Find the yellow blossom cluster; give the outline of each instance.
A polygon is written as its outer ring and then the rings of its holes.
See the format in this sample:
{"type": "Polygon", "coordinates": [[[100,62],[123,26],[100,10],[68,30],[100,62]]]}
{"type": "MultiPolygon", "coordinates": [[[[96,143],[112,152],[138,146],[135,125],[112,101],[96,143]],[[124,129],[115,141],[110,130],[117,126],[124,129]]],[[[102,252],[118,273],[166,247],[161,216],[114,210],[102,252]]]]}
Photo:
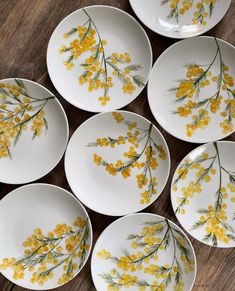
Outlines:
{"type": "Polygon", "coordinates": [[[193,9],[193,13],[192,24],[199,24],[203,26],[207,25],[206,19],[207,20],[212,15],[214,6],[218,1],[219,0],[203,0],[195,3],[191,0],[172,0],[168,1],[162,1],[162,5],[164,5],[168,4],[169,6],[170,11],[168,15],[168,18],[174,18],[178,23],[180,18],[190,10],[193,9]]]}
{"type": "Polygon", "coordinates": [[[107,40],[102,40],[93,21],[86,11],[88,19],[87,23],[83,26],[80,26],[73,28],[63,36],[67,39],[71,36],[75,38],[67,45],[62,45],[59,50],[59,53],[68,54],[67,60],[63,62],[64,65],[67,70],[71,70],[74,66],[77,59],[82,55],[90,53],[90,56],[86,58],[81,65],[85,71],[78,77],[79,85],[88,84],[88,92],[101,89],[103,90],[103,94],[97,98],[103,107],[110,101],[110,96],[108,95],[109,89],[113,87],[113,76],[114,76],[123,83],[122,90],[124,94],[132,94],[136,89],[135,84],[139,86],[143,86],[142,77],[136,75],[132,75],[132,72],[140,69],[141,65],[135,65],[131,64],[131,58],[128,52],[121,53],[113,52],[108,58],[105,54],[105,47],[107,44],[107,40]],[[110,74],[109,67],[112,71],[112,76],[108,75],[110,74]]]}
{"type": "MultiPolygon", "coordinates": [[[[189,253],[181,253],[183,251],[175,250],[173,263],[170,264],[166,263],[162,265],[158,265],[157,262],[162,251],[166,252],[168,246],[165,242],[165,237],[168,232],[171,234],[171,238],[177,241],[176,247],[179,248],[188,249],[188,242],[168,224],[162,220],[162,222],[152,223],[150,225],[146,224],[141,230],[139,234],[129,235],[128,240],[132,240],[131,247],[137,251],[134,253],[125,252],[120,257],[112,256],[110,252],[104,249],[97,253],[97,256],[103,259],[108,260],[114,263],[117,269],[112,269],[101,277],[107,282],[108,286],[107,290],[117,291],[122,287],[128,288],[134,286],[139,286],[139,290],[166,290],[166,286],[165,281],[173,278],[177,276],[183,276],[182,272],[187,273],[194,271],[194,262],[189,253]],[[127,272],[142,274],[144,276],[153,276],[152,282],[144,282],[138,277],[127,272]],[[160,235],[167,225],[165,234],[160,235]],[[118,270],[124,271],[126,273],[120,273],[118,270]]],[[[183,290],[184,284],[181,279],[180,281],[174,284],[174,290],[183,290]]]]}
{"type": "Polygon", "coordinates": [[[225,104],[224,111],[220,111],[220,115],[225,119],[219,123],[222,129],[224,134],[230,133],[234,128],[232,120],[235,116],[235,102],[234,98],[235,94],[235,89],[233,89],[234,83],[233,77],[228,73],[229,67],[220,60],[221,63],[219,75],[212,75],[212,73],[209,69],[213,64],[217,57],[217,54],[220,49],[216,41],[218,50],[211,64],[205,69],[200,66],[195,64],[187,66],[186,78],[179,82],[179,85],[171,90],[175,95],[176,99],[181,101],[184,103],[177,107],[175,113],[182,117],[186,118],[191,115],[193,121],[190,123],[186,123],[186,133],[188,137],[191,137],[197,129],[203,129],[207,127],[211,119],[210,113],[215,114],[220,110],[222,103],[225,104]],[[214,82],[216,82],[217,91],[207,98],[199,99],[201,89],[211,85],[212,88],[214,82]],[[226,100],[221,93],[223,89],[226,93],[228,97],[226,100]],[[195,100],[191,100],[191,98],[195,98],[195,100]],[[208,107],[210,111],[209,113],[208,107]]]}
{"type": "Polygon", "coordinates": [[[37,103],[35,98],[25,97],[25,94],[28,94],[25,87],[20,86],[6,83],[0,83],[0,150],[0,158],[6,158],[10,156],[10,149],[13,140],[15,145],[19,138],[22,131],[27,129],[27,124],[31,122],[31,129],[33,133],[33,137],[40,136],[42,133],[44,128],[48,126],[45,117],[45,112],[43,109],[48,99],[38,99],[37,103]]]}
{"type": "MultiPolygon", "coordinates": [[[[189,203],[189,199],[192,198],[195,193],[200,193],[201,191],[201,185],[200,183],[196,183],[192,181],[191,181],[187,187],[183,187],[182,186],[181,191],[183,198],[179,197],[177,199],[177,203],[182,203],[183,201],[183,205],[187,205],[189,203]]],[[[180,214],[184,214],[185,213],[185,209],[182,207],[181,206],[179,210],[180,214]]]]}
{"type": "Polygon", "coordinates": [[[192,98],[194,93],[195,93],[195,88],[193,86],[193,81],[194,80],[191,79],[187,80],[181,81],[177,89],[176,94],[176,98],[179,98],[177,99],[184,97],[192,98]]]}
{"type": "Polygon", "coordinates": [[[177,108],[177,112],[181,117],[185,117],[189,116],[192,112],[192,107],[193,109],[196,104],[196,102],[194,102],[191,100],[190,99],[187,103],[182,106],[180,106],[177,108]]]}
{"type": "Polygon", "coordinates": [[[124,117],[121,113],[115,112],[113,112],[112,115],[114,119],[115,119],[117,123],[120,123],[124,121],[124,117]]]}
{"type": "Polygon", "coordinates": [[[186,128],[187,136],[190,137],[191,137],[196,130],[200,128],[203,129],[207,127],[211,119],[209,115],[207,110],[205,109],[200,109],[199,111],[199,115],[193,115],[192,118],[193,122],[192,124],[188,123],[186,124],[186,128]]]}
{"type": "Polygon", "coordinates": [[[117,112],[113,112],[112,115],[114,119],[117,123],[122,123],[129,128],[125,136],[120,136],[117,138],[97,138],[95,143],[89,143],[88,146],[110,147],[113,148],[118,145],[120,146],[129,143],[130,145],[127,151],[123,152],[123,156],[128,159],[127,161],[117,160],[116,162],[108,163],[101,156],[96,153],[93,154],[93,162],[98,166],[102,165],[110,175],[115,176],[120,173],[125,180],[130,177],[133,170],[139,170],[143,169],[143,172],[136,174],[137,185],[139,189],[145,188],[146,190],[140,194],[140,204],[149,204],[151,200],[152,195],[156,194],[157,178],[152,175],[151,171],[156,170],[158,166],[157,153],[160,159],[166,160],[167,155],[162,145],[158,145],[152,142],[150,132],[151,134],[152,125],[150,124],[148,130],[140,129],[139,130],[137,122],[126,121],[121,113],[117,112]],[[145,137],[145,145],[140,153],[136,152],[139,147],[139,140],[143,140],[145,137]]]}
{"type": "Polygon", "coordinates": [[[227,217],[227,216],[224,209],[228,208],[226,203],[224,203],[219,211],[217,210],[211,205],[208,206],[208,210],[206,214],[199,217],[201,222],[205,222],[205,229],[206,233],[210,235],[214,235],[218,241],[228,244],[230,240],[229,235],[228,237],[226,233],[227,231],[225,227],[224,226],[225,221],[226,223],[227,217]]]}
{"type": "Polygon", "coordinates": [[[156,185],[157,187],[157,181],[156,177],[152,177],[150,180],[151,193],[149,189],[145,191],[140,194],[141,198],[140,203],[143,204],[149,204],[151,199],[151,195],[153,195],[157,194],[156,185]]]}
{"type": "MultiPolygon", "coordinates": [[[[175,181],[173,187],[173,191],[177,192],[178,190],[177,184],[180,180],[184,180],[190,171],[194,171],[196,181],[190,181],[188,185],[181,188],[182,197],[177,197],[176,201],[178,205],[176,209],[180,214],[184,214],[185,210],[184,206],[189,203],[190,198],[192,198],[195,193],[201,192],[201,182],[211,182],[211,176],[216,174],[217,172],[220,177],[220,186],[216,193],[216,200],[214,205],[209,205],[206,209],[202,208],[198,210],[201,215],[199,220],[192,226],[192,230],[204,226],[206,234],[203,240],[212,243],[215,247],[220,242],[225,244],[229,243],[233,236],[233,228],[227,223],[228,218],[226,212],[227,204],[223,201],[229,197],[228,190],[233,194],[235,191],[235,185],[233,173],[226,170],[221,163],[219,151],[217,146],[214,142],[215,156],[209,156],[209,154],[205,152],[198,157],[195,161],[185,160],[183,166],[178,171],[178,176],[175,181]],[[222,170],[228,175],[229,181],[227,184],[227,188],[222,185],[222,170]],[[214,162],[218,160],[218,167],[216,170],[214,162]],[[207,166],[201,164],[205,162],[207,166]]],[[[230,200],[235,203],[235,197],[231,196],[230,200]]]]}
{"type": "Polygon", "coordinates": [[[73,278],[77,269],[78,271],[78,264],[72,261],[75,260],[80,261],[80,266],[83,255],[89,250],[90,246],[87,244],[85,236],[82,232],[86,232],[87,221],[81,217],[77,217],[73,225],[79,230],[73,230],[72,227],[64,223],[62,224],[57,224],[53,231],[48,232],[45,236],[40,228],[36,228],[33,234],[26,239],[23,243],[24,251],[24,255],[21,259],[11,258],[12,259],[5,258],[0,265],[0,269],[4,270],[9,267],[13,269],[13,280],[23,279],[26,271],[27,270],[32,273],[31,283],[36,283],[42,285],[54,276],[53,270],[62,265],[64,272],[58,280],[58,284],[64,284],[73,278]]]}

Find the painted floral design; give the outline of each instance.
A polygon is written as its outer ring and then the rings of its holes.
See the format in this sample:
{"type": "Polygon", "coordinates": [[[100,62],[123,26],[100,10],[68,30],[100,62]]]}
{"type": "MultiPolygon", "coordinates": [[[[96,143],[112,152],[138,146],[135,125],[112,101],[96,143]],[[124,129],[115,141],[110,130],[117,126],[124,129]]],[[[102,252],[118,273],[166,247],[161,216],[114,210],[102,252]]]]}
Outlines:
{"type": "Polygon", "coordinates": [[[214,10],[214,6],[216,5],[219,0],[201,0],[194,3],[194,0],[161,0],[161,6],[168,5],[170,10],[168,17],[169,19],[173,19],[177,22],[179,22],[180,17],[192,10],[194,11],[192,20],[192,24],[199,24],[203,26],[204,26],[208,25],[206,21],[212,16],[214,10]]]}
{"type": "Polygon", "coordinates": [[[212,176],[218,173],[219,177],[218,190],[214,193],[208,193],[208,195],[214,195],[215,199],[214,204],[211,204],[203,208],[198,209],[198,216],[200,215],[199,219],[192,226],[191,231],[199,228],[203,228],[205,232],[205,235],[202,240],[216,247],[219,243],[228,244],[232,241],[235,241],[235,230],[228,222],[228,214],[225,212],[229,204],[225,202],[229,199],[231,203],[235,203],[235,172],[226,170],[221,163],[219,148],[217,142],[213,143],[214,149],[214,155],[209,155],[208,153],[204,153],[196,159],[192,161],[189,160],[185,160],[178,170],[178,175],[173,184],[173,190],[178,196],[176,199],[177,205],[175,212],[181,215],[185,214],[188,205],[193,197],[202,191],[202,183],[214,183],[212,176]],[[186,186],[179,188],[178,183],[185,179],[189,173],[194,173],[195,180],[189,182],[186,186]],[[227,177],[227,182],[222,176],[223,171],[227,177]]]}
{"type": "Polygon", "coordinates": [[[24,254],[20,259],[12,258],[4,258],[0,265],[0,269],[4,270],[10,267],[13,271],[13,279],[16,280],[24,279],[24,277],[26,270],[32,273],[31,283],[36,283],[42,285],[50,279],[54,277],[53,271],[59,267],[61,271],[61,276],[58,280],[58,284],[61,285],[72,279],[77,271],[81,269],[87,256],[90,247],[88,243],[89,233],[89,229],[87,224],[87,220],[80,217],[77,217],[73,224],[74,228],[64,223],[56,225],[55,229],[46,235],[45,236],[40,228],[35,229],[33,235],[29,237],[23,242],[24,254]]]}
{"type": "Polygon", "coordinates": [[[188,137],[192,137],[196,130],[206,128],[210,122],[213,115],[220,113],[222,120],[220,124],[221,129],[224,134],[228,134],[234,130],[233,122],[235,117],[235,86],[233,78],[229,73],[229,68],[223,61],[220,47],[215,37],[216,51],[213,59],[209,65],[200,65],[195,63],[186,65],[186,75],[185,79],[181,80],[176,88],[173,88],[169,91],[174,94],[176,99],[176,102],[181,104],[179,105],[174,113],[183,118],[191,117],[192,121],[190,123],[186,123],[186,133],[188,137]],[[209,96],[205,96],[204,89],[206,86],[215,87],[214,93],[209,96]],[[217,60],[219,63],[219,70],[216,75],[212,75],[211,69],[217,60]]]}
{"type": "Polygon", "coordinates": [[[130,144],[129,151],[122,153],[126,160],[119,160],[115,163],[110,163],[106,161],[100,156],[95,153],[93,156],[93,160],[96,165],[105,167],[106,170],[110,175],[115,176],[120,173],[125,180],[130,177],[134,168],[139,172],[136,176],[137,187],[144,190],[140,195],[140,204],[149,204],[153,195],[157,195],[157,177],[153,176],[152,171],[157,169],[158,165],[158,158],[166,161],[167,155],[162,145],[157,145],[151,136],[153,126],[150,122],[148,129],[139,128],[137,123],[135,122],[126,121],[121,113],[113,112],[112,115],[116,122],[125,124],[127,128],[127,132],[125,136],[111,137],[105,137],[99,138],[94,142],[88,144],[89,147],[109,147],[113,149],[117,146],[121,146],[126,144],[130,144]],[[140,141],[144,146],[141,150],[137,150],[140,146],[140,141]]]}
{"type": "Polygon", "coordinates": [[[84,70],[82,74],[77,78],[80,85],[87,84],[89,93],[90,92],[101,89],[103,90],[103,95],[98,97],[99,102],[104,106],[110,101],[109,90],[113,87],[114,83],[113,78],[118,78],[116,79],[123,83],[122,90],[125,94],[133,94],[137,87],[141,87],[144,86],[143,78],[135,73],[142,68],[141,65],[132,64],[132,60],[128,52],[120,53],[115,52],[108,56],[105,54],[105,47],[108,42],[102,39],[96,25],[85,9],[83,10],[88,19],[83,25],[73,28],[68,32],[64,34],[64,38],[73,38],[71,42],[67,45],[62,45],[58,52],[67,55],[67,59],[64,61],[64,65],[69,71],[73,68],[76,61],[84,55],[90,54],[90,56],[83,59],[80,65],[84,70]]]}
{"type": "Polygon", "coordinates": [[[97,256],[103,259],[111,261],[115,267],[107,273],[101,274],[101,276],[107,284],[107,290],[112,291],[116,291],[134,286],[139,288],[140,291],[149,290],[167,290],[167,286],[174,285],[174,291],[180,291],[184,290],[184,283],[183,278],[184,274],[194,271],[194,262],[189,244],[184,235],[179,230],[172,226],[168,220],[164,219],[165,220],[158,221],[146,222],[139,234],[130,234],[127,239],[131,242],[130,247],[133,251],[130,252],[126,250],[122,250],[123,254],[119,257],[112,255],[108,250],[104,249],[97,253],[97,256]],[[172,258],[169,264],[159,265],[158,262],[160,256],[164,256],[170,247],[172,243],[172,258]],[[145,274],[152,276],[151,282],[144,280],[145,274]],[[137,271],[139,275],[135,274],[137,271]]]}
{"type": "Polygon", "coordinates": [[[31,130],[33,133],[33,139],[39,136],[48,128],[48,124],[45,115],[44,109],[47,103],[51,99],[56,98],[52,96],[42,99],[40,99],[30,95],[23,81],[19,79],[15,79],[15,84],[4,83],[0,83],[0,158],[6,158],[11,157],[10,149],[12,145],[16,145],[19,140],[23,130],[26,130],[28,126],[31,126],[31,130]]]}

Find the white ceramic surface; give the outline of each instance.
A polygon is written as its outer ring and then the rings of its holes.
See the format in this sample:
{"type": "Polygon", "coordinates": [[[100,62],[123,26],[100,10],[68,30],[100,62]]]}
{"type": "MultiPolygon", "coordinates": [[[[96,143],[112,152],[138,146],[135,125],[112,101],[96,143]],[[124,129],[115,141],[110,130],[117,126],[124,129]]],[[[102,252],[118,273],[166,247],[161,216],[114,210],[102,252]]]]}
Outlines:
{"type": "Polygon", "coordinates": [[[147,27],[161,35],[173,38],[187,38],[202,34],[214,27],[224,16],[229,8],[231,1],[229,0],[208,0],[203,1],[183,0],[134,0],[130,0],[130,3],[134,11],[138,17],[147,27]]]}
{"type": "Polygon", "coordinates": [[[0,182],[4,183],[15,184],[28,183],[38,179],[47,174],[55,167],[62,157],[67,144],[69,131],[67,118],[63,108],[57,99],[53,96],[51,92],[44,87],[34,82],[23,79],[6,79],[0,81],[0,129],[1,133],[0,138],[0,182]],[[23,87],[17,85],[17,81],[23,87]]]}
{"type": "Polygon", "coordinates": [[[115,221],[104,230],[97,241],[92,254],[91,267],[92,277],[97,291],[112,290],[164,290],[180,290],[191,291],[196,275],[196,257],[192,245],[187,237],[178,226],[165,218],[154,214],[143,213],[126,216],[115,221]],[[182,245],[187,253],[187,260],[182,250],[182,245]]]}
{"type": "Polygon", "coordinates": [[[151,45],[147,35],[138,22],[131,16],[125,12],[114,7],[101,5],[96,5],[80,9],[67,16],[57,27],[53,33],[49,42],[47,53],[47,64],[50,77],[54,85],[60,94],[69,102],[75,106],[84,110],[95,112],[105,111],[120,108],[128,104],[138,96],[143,89],[148,79],[152,63],[152,54],[151,45]],[[86,76],[85,79],[79,76],[86,76]],[[95,30],[92,36],[92,30],[95,30]],[[68,63],[62,63],[68,61],[68,63]]]}
{"type": "Polygon", "coordinates": [[[75,132],[68,145],[65,158],[65,168],[66,174],[70,187],[78,198],[88,207],[100,213],[108,215],[119,216],[139,211],[153,203],[163,190],[168,178],[170,166],[170,157],[167,145],[163,137],[156,127],[152,125],[149,121],[138,115],[127,111],[110,112],[102,113],[91,118],[84,122],[75,132]]]}
{"type": "Polygon", "coordinates": [[[166,50],[157,60],[152,70],[148,86],[148,98],[150,107],[154,116],[161,126],[169,133],[178,138],[189,142],[202,143],[218,140],[224,138],[234,132],[235,122],[235,87],[234,83],[235,73],[234,61],[235,57],[235,50],[233,46],[222,40],[204,36],[184,40],[176,43],[166,50]]]}
{"type": "Polygon", "coordinates": [[[8,279],[14,283],[22,287],[37,290],[43,290],[55,288],[69,281],[78,274],[85,264],[89,256],[92,242],[92,230],[90,220],[85,209],[73,195],[65,190],[56,186],[45,184],[31,184],[17,189],[5,196],[0,202],[0,263],[1,273],[8,279]],[[41,274],[54,267],[47,276],[41,274]],[[80,248],[84,243],[87,245],[83,252],[80,248]],[[9,260],[12,260],[15,269],[10,267],[9,260]],[[68,271],[70,275],[59,279],[68,271]],[[19,259],[24,259],[20,261],[23,269],[20,268],[19,259]],[[76,256],[77,252],[81,252],[80,256],[76,256]],[[51,262],[49,262],[49,252],[50,254],[51,262]],[[77,219],[76,225],[72,224],[77,219]],[[70,271],[67,267],[71,264],[70,271]],[[35,276],[36,273],[42,275],[35,276]],[[80,239],[76,241],[79,235],[80,239]],[[64,261],[67,257],[68,261],[64,261]],[[72,257],[72,263],[70,263],[72,257]]]}
{"type": "Polygon", "coordinates": [[[182,161],[177,168],[172,181],[171,192],[171,197],[172,205],[178,220],[185,229],[195,238],[203,243],[217,247],[235,247],[235,154],[235,142],[221,141],[203,145],[190,152],[182,161]]]}

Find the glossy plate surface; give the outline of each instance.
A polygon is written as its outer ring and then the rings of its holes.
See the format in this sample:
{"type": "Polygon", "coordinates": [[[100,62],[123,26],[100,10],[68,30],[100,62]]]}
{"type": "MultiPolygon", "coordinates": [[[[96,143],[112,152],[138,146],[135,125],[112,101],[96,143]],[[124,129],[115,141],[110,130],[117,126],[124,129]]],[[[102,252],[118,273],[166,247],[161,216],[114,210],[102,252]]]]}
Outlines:
{"type": "Polygon", "coordinates": [[[225,15],[230,5],[231,1],[229,0],[205,0],[201,1],[185,0],[149,0],[145,1],[139,0],[130,0],[130,3],[134,11],[140,20],[147,26],[154,31],[162,35],[173,38],[188,38],[202,34],[214,27],[225,15]]]}
{"type": "Polygon", "coordinates": [[[138,96],[143,89],[148,79],[152,63],[152,55],[151,46],[147,35],[139,23],[131,16],[125,12],[114,7],[99,5],[82,8],[74,12],[65,18],[57,27],[53,33],[49,42],[47,53],[47,64],[50,77],[54,85],[60,94],[69,102],[77,107],[88,111],[97,112],[120,108],[128,104],[138,96]]]}
{"type": "Polygon", "coordinates": [[[20,184],[32,182],[42,177],[50,172],[55,167],[62,157],[67,144],[69,131],[67,118],[63,108],[59,102],[49,90],[37,83],[24,79],[13,79],[0,80],[0,182],[12,184],[20,184]]]}
{"type": "Polygon", "coordinates": [[[111,290],[120,290],[124,289],[136,291],[139,290],[165,290],[169,291],[178,290],[183,290],[188,291],[192,289],[196,274],[196,260],[193,248],[187,237],[179,227],[166,218],[153,214],[143,213],[126,216],[115,221],[105,229],[99,238],[94,248],[92,256],[91,265],[92,276],[95,286],[98,291],[111,290]]]}
{"type": "Polygon", "coordinates": [[[108,215],[119,216],[139,211],[143,209],[155,201],[162,191],[167,181],[170,167],[170,158],[167,145],[163,137],[156,127],[147,120],[136,114],[125,111],[113,111],[99,114],[85,121],[75,132],[70,141],[66,152],[65,161],[65,168],[66,174],[70,187],[78,198],[88,207],[100,213],[108,215]]]}
{"type": "Polygon", "coordinates": [[[203,143],[218,140],[226,137],[234,132],[235,122],[235,82],[234,84],[235,72],[234,62],[235,56],[235,50],[233,46],[219,39],[204,36],[184,40],[176,43],[167,49],[157,60],[152,70],[148,87],[148,99],[151,110],[155,118],[164,129],[177,138],[190,142],[199,143],[203,143]]]}
{"type": "Polygon", "coordinates": [[[89,256],[92,242],[92,230],[90,220],[85,209],[75,197],[64,189],[48,184],[33,184],[16,189],[3,198],[0,203],[0,234],[1,238],[0,245],[0,265],[1,273],[8,279],[14,283],[22,287],[37,290],[45,290],[58,287],[69,281],[78,274],[85,264],[89,256]]]}
{"type": "Polygon", "coordinates": [[[175,173],[172,181],[171,192],[171,199],[173,208],[178,220],[185,229],[195,238],[203,243],[217,247],[235,247],[235,154],[235,142],[221,141],[202,145],[191,152],[182,160],[175,173]]]}

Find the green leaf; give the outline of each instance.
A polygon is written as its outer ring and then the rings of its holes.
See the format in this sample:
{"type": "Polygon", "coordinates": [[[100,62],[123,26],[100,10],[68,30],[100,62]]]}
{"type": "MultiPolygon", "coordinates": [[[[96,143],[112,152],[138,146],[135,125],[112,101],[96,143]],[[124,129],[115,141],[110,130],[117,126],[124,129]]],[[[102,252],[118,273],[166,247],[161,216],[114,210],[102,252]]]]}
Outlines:
{"type": "Polygon", "coordinates": [[[143,236],[136,234],[129,234],[127,238],[127,240],[135,240],[133,239],[140,240],[142,237],[143,239],[143,236]]]}
{"type": "Polygon", "coordinates": [[[218,241],[216,236],[213,232],[212,237],[213,246],[217,246],[218,245],[218,241]]]}
{"type": "Polygon", "coordinates": [[[125,69],[126,70],[135,71],[140,69],[143,67],[140,65],[128,65],[130,66],[126,66],[125,69]]]}
{"type": "Polygon", "coordinates": [[[209,6],[209,16],[211,17],[213,13],[214,8],[214,4],[211,2],[209,6]]]}
{"type": "Polygon", "coordinates": [[[73,270],[73,267],[72,258],[69,263],[68,268],[66,273],[67,277],[73,270]]]}
{"type": "Polygon", "coordinates": [[[14,145],[16,145],[19,140],[20,137],[22,132],[22,127],[20,126],[19,125],[19,129],[16,136],[14,141],[14,145]]]}
{"type": "Polygon", "coordinates": [[[26,90],[26,88],[22,80],[20,79],[15,79],[16,84],[22,88],[26,90]]]}
{"type": "Polygon", "coordinates": [[[191,230],[195,230],[201,227],[205,224],[207,220],[201,221],[198,220],[198,222],[197,220],[191,228],[191,230]]]}
{"type": "Polygon", "coordinates": [[[46,130],[48,130],[48,123],[45,117],[43,117],[43,119],[45,126],[46,130]]]}
{"type": "Polygon", "coordinates": [[[143,78],[141,76],[137,75],[133,76],[132,77],[132,78],[134,82],[138,87],[145,86],[144,81],[143,83],[143,78]]]}

